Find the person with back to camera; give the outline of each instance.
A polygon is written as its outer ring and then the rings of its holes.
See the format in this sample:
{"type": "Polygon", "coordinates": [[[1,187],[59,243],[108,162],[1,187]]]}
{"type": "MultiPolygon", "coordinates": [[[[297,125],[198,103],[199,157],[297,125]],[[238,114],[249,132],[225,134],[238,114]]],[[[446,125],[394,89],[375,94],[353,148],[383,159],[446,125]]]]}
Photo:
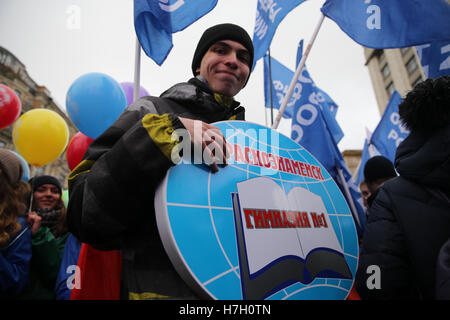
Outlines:
{"type": "Polygon", "coordinates": [[[155,191],[167,172],[175,163],[180,143],[172,138],[172,133],[181,129],[186,129],[193,145],[200,145],[207,153],[211,146],[220,154],[215,154],[216,161],[209,164],[213,173],[219,169],[220,160],[226,161],[225,139],[218,128],[209,123],[231,119],[244,120],[244,108],[233,98],[247,83],[253,63],[253,44],[247,32],[241,27],[231,24],[220,24],[207,29],[201,37],[195,51],[191,67],[194,77],[187,82],[174,85],[158,97],[143,97],[129,106],[115,123],[90,145],[82,161],[69,175],[69,195],[68,221],[70,231],[79,239],[99,249],[108,250],[119,249],[123,252],[122,267],[122,299],[186,299],[198,297],[184,282],[174,268],[164,249],[157,228],[153,201],[155,191]],[[202,132],[196,132],[195,127],[200,127],[202,132]]]}
{"type": "Polygon", "coordinates": [[[23,215],[26,212],[27,208],[24,202],[24,196],[30,189],[27,183],[21,180],[23,172],[23,170],[20,160],[11,152],[6,149],[0,148],[0,299],[14,299],[21,293],[28,279],[29,269],[29,264],[31,257],[31,232],[23,215]]]}
{"type": "Polygon", "coordinates": [[[55,296],[54,289],[64,247],[67,238],[69,234],[67,230],[66,219],[66,209],[62,197],[62,188],[61,184],[55,177],[48,175],[35,176],[29,181],[32,189],[31,210],[28,214],[28,219],[32,233],[32,257],[30,265],[30,275],[29,280],[20,298],[26,300],[54,300],[55,296]]]}
{"type": "Polygon", "coordinates": [[[416,86],[399,105],[399,112],[401,120],[412,133],[397,147],[395,166],[400,176],[384,183],[372,205],[363,241],[363,245],[356,277],[356,287],[362,299],[435,299],[436,267],[439,251],[450,236],[450,77],[446,76],[436,79],[428,79],[416,86]],[[378,272],[373,270],[373,266],[379,267],[378,272]]]}

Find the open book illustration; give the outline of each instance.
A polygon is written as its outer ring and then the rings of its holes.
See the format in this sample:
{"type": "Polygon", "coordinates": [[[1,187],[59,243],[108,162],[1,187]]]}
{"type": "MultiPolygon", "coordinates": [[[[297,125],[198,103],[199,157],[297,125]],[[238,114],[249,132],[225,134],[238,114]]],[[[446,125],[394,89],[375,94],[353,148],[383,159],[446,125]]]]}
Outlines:
{"type": "Polygon", "coordinates": [[[300,186],[292,188],[286,195],[281,186],[271,179],[264,177],[259,177],[237,183],[237,192],[232,195],[237,237],[243,298],[252,300],[265,298],[294,283],[299,282],[305,284],[311,283],[316,277],[325,278],[352,279],[352,275],[321,197],[300,186]]]}

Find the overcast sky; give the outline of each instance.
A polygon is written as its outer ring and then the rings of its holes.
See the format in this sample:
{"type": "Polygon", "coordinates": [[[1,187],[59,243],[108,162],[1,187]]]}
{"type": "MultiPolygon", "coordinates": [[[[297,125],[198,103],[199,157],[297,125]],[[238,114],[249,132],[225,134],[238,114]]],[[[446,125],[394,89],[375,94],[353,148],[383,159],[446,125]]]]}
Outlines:
{"type": "MultiPolygon", "coordinates": [[[[101,72],[109,75],[119,82],[133,81],[136,37],[133,22],[133,0],[0,0],[0,45],[12,52],[26,67],[29,74],[39,85],[46,86],[59,106],[65,111],[65,98],[70,85],[81,75],[92,72],[101,72]]],[[[318,87],[325,91],[339,106],[337,119],[345,134],[338,147],[342,150],[362,148],[365,135],[365,127],[373,131],[380,119],[362,48],[339,29],[333,21],[325,19],[307,62],[308,70],[318,87]]],[[[158,95],[177,82],[182,82],[192,77],[190,65],[198,39],[207,27],[224,22],[239,24],[253,37],[257,0],[219,0],[217,6],[209,13],[183,31],[173,35],[174,47],[161,68],[142,52],[141,63],[141,84],[151,95],[158,95]]],[[[306,46],[320,17],[320,8],[326,0],[308,0],[289,13],[279,26],[271,45],[271,55],[286,66],[294,70],[298,41],[303,38],[306,46]]],[[[246,120],[265,125],[266,121],[264,106],[263,62],[260,58],[246,87],[236,97],[246,108],[246,120]]],[[[278,130],[289,136],[291,123],[283,118],[278,130]]]]}

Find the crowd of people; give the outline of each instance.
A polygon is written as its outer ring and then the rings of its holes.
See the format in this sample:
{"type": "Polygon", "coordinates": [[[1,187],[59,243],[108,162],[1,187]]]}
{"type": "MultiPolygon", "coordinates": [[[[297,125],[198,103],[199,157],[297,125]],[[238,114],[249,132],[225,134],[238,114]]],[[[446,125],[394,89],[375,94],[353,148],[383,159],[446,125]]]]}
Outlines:
{"type": "MultiPolygon", "coordinates": [[[[193,78],[170,88],[159,97],[143,97],[128,107],[117,121],[90,145],[82,161],[71,173],[68,179],[70,199],[67,209],[63,203],[61,182],[49,175],[36,176],[28,182],[21,181],[22,169],[19,159],[6,149],[0,149],[0,297],[23,299],[69,299],[79,274],[68,272],[70,266],[80,266],[81,259],[86,268],[115,268],[117,276],[107,297],[121,299],[200,299],[177,273],[165,251],[158,232],[152,203],[149,199],[149,189],[155,191],[168,169],[175,164],[173,155],[177,153],[177,143],[171,138],[174,131],[181,128],[189,132],[192,143],[202,146],[202,150],[220,150],[226,143],[219,130],[209,123],[231,119],[244,120],[245,109],[233,98],[247,83],[253,64],[253,47],[251,39],[245,30],[233,24],[222,24],[207,29],[200,39],[192,63],[193,78]],[[89,265],[92,250],[108,253],[89,265]],[[202,134],[209,130],[218,133],[213,137],[202,134]],[[195,131],[196,127],[202,128],[200,135],[195,131]]],[[[437,79],[429,79],[417,85],[399,106],[400,117],[412,134],[398,146],[395,164],[381,156],[373,157],[367,163],[364,172],[365,178],[360,186],[369,219],[362,238],[359,265],[355,278],[356,290],[362,299],[435,298],[450,298],[449,256],[450,248],[450,76],[437,79]],[[374,288],[367,285],[372,275],[366,271],[375,264],[380,269],[380,284],[374,288]]],[[[226,161],[226,149],[211,158],[226,161]]],[[[218,172],[220,161],[209,164],[212,171],[218,172]]]]}

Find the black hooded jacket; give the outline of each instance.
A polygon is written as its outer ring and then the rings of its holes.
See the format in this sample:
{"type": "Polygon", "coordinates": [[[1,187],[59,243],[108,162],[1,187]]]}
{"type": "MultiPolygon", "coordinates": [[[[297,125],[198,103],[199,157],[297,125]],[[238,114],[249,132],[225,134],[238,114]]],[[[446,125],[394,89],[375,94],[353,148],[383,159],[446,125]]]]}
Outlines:
{"type": "Polygon", "coordinates": [[[69,190],[68,223],[70,231],[81,241],[101,250],[120,249],[123,255],[122,274],[122,297],[132,299],[158,299],[191,298],[195,296],[177,273],[163,247],[156,224],[154,201],[155,191],[167,172],[174,164],[171,159],[171,152],[178,144],[171,138],[173,131],[184,127],[178,117],[201,120],[208,123],[231,119],[244,120],[245,109],[232,99],[232,104],[227,106],[217,101],[221,99],[215,95],[208,86],[195,77],[188,82],[175,85],[158,97],[144,97],[127,107],[118,120],[90,145],[82,161],[69,175],[69,190]]]}
{"type": "Polygon", "coordinates": [[[385,183],[380,189],[371,208],[363,240],[356,280],[356,288],[362,299],[435,299],[436,264],[440,248],[450,237],[450,125],[432,134],[411,133],[398,147],[396,155],[395,166],[400,176],[385,183]],[[377,276],[371,267],[378,266],[380,271],[377,276]],[[374,287],[378,276],[380,281],[378,288],[374,287]]]}

